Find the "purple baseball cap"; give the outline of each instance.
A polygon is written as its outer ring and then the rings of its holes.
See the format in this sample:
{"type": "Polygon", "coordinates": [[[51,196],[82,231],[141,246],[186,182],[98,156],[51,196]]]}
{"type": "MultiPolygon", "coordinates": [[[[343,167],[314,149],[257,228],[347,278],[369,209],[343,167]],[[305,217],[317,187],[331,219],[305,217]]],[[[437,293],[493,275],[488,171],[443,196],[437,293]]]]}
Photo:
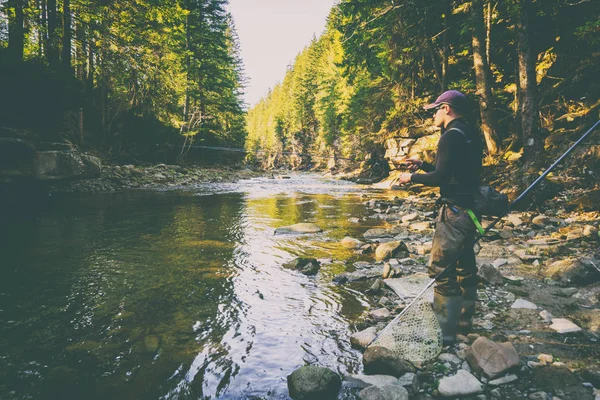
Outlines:
{"type": "Polygon", "coordinates": [[[444,92],[436,99],[434,103],[429,104],[423,107],[426,111],[437,107],[442,104],[447,104],[454,108],[461,111],[465,111],[467,108],[467,97],[462,93],[456,90],[449,90],[444,92]]]}

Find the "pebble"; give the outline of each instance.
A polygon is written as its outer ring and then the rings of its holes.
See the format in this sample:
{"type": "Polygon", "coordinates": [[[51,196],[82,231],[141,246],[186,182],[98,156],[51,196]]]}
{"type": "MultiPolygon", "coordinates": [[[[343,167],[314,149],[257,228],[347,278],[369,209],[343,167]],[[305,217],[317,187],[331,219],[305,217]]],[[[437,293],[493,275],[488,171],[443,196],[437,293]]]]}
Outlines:
{"type": "Polygon", "coordinates": [[[442,396],[450,397],[467,396],[483,392],[484,388],[483,384],[467,371],[461,369],[453,376],[445,377],[440,380],[438,388],[439,392],[442,396]]]}
{"type": "Polygon", "coordinates": [[[548,354],[541,354],[537,356],[539,361],[542,365],[551,364],[553,361],[553,356],[548,354]]]}
{"type": "Polygon", "coordinates": [[[504,377],[492,380],[488,382],[489,385],[494,386],[498,386],[510,383],[515,381],[519,379],[518,378],[515,374],[511,374],[504,377]]]}

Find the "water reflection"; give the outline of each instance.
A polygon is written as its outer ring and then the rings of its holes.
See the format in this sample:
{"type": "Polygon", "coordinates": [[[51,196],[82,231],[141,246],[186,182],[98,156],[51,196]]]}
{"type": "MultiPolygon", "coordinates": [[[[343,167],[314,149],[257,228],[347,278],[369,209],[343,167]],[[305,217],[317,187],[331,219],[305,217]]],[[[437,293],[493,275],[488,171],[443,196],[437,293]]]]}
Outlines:
{"type": "Polygon", "coordinates": [[[354,186],[294,177],[285,186],[282,182],[263,180],[236,185],[208,185],[189,192],[131,192],[114,195],[87,195],[51,199],[37,210],[1,216],[3,266],[0,275],[0,398],[245,398],[253,395],[271,398],[287,398],[286,376],[299,366],[309,363],[330,367],[342,373],[360,370],[359,355],[349,347],[349,327],[362,313],[367,305],[360,292],[331,284],[331,278],[345,269],[344,261],[357,257],[336,243],[345,235],[359,235],[359,227],[348,222],[349,216],[360,216],[364,209],[354,186]],[[297,256],[328,257],[337,261],[326,265],[316,277],[307,277],[280,267],[297,256]],[[274,228],[299,222],[315,222],[325,230],[317,235],[273,236],[274,228]]]}

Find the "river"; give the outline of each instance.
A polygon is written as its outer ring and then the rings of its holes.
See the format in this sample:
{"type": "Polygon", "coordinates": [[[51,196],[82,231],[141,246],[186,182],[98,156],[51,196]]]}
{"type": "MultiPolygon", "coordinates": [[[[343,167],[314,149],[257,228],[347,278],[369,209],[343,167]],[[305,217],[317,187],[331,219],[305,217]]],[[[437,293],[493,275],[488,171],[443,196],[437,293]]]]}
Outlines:
{"type": "Polygon", "coordinates": [[[288,399],[286,377],[301,365],[312,364],[328,367],[342,374],[361,372],[360,352],[350,348],[349,337],[368,306],[366,297],[352,286],[337,286],[331,279],[347,269],[347,263],[362,259],[351,250],[343,249],[338,242],[345,236],[359,237],[375,220],[354,224],[347,219],[365,216],[365,188],[346,182],[321,179],[315,175],[297,174],[288,179],[255,179],[234,184],[205,184],[183,190],[126,191],[117,193],[52,196],[25,207],[1,211],[0,324],[0,399],[148,399],[253,398],[288,399]],[[333,259],[313,278],[281,267],[298,256],[333,259]],[[325,231],[310,235],[274,235],[275,228],[300,222],[314,222],[325,231]]]}

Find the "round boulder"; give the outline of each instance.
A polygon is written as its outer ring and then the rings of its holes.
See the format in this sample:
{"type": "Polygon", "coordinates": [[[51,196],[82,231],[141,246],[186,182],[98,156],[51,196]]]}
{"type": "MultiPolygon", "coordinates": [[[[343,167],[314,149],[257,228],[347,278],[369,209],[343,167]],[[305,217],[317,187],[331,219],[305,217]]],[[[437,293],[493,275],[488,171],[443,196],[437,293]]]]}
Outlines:
{"type": "Polygon", "coordinates": [[[336,399],[342,383],[340,376],[336,373],[327,368],[316,366],[304,366],[292,372],[287,378],[289,393],[293,400],[336,399]]]}

